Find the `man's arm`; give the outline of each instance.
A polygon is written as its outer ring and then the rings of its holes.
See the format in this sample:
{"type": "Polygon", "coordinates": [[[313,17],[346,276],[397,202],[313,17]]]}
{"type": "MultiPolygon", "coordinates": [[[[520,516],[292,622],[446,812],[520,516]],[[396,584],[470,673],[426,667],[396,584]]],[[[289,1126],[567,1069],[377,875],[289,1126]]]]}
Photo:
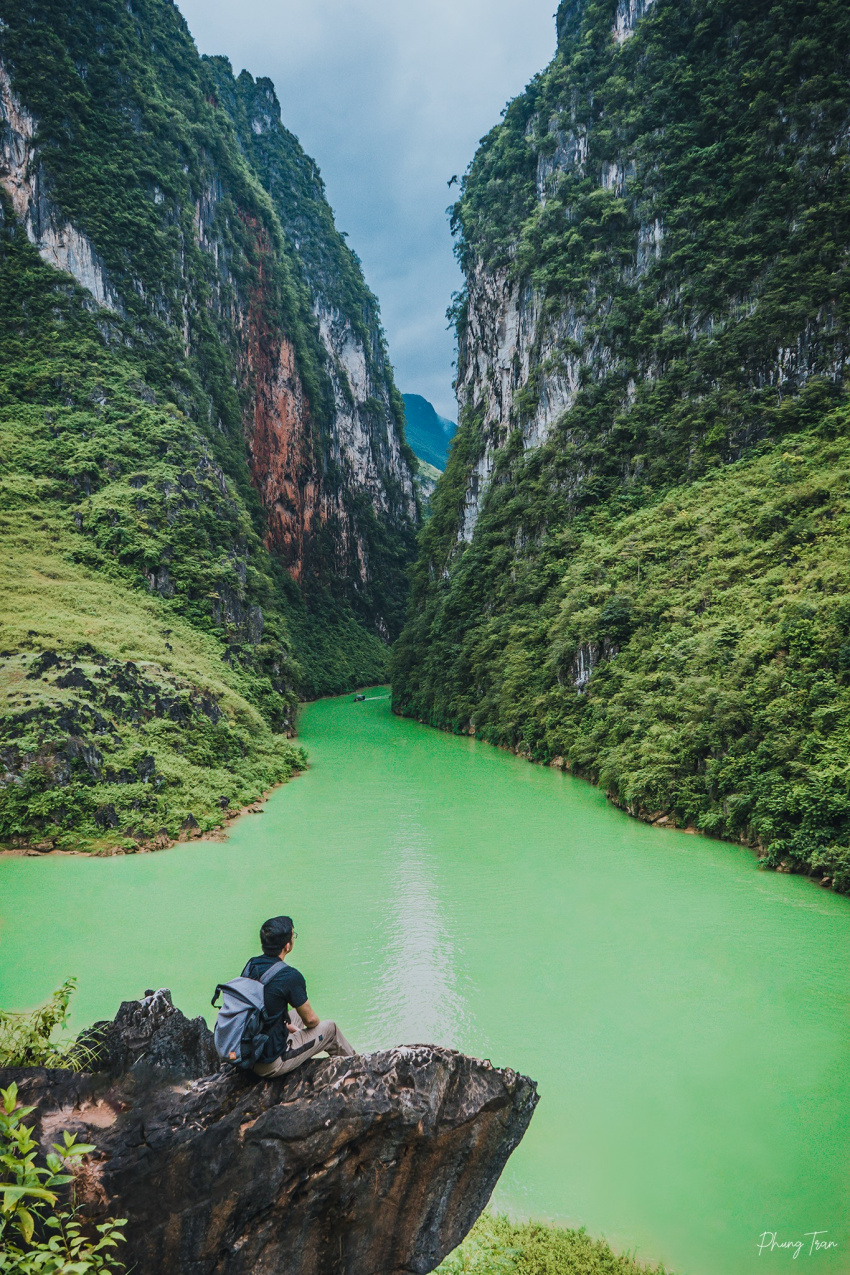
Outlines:
{"type": "MultiPolygon", "coordinates": [[[[294,1007],[307,1029],[315,1028],[318,1025],[320,1020],[307,999],[302,1006],[294,1007]]],[[[289,1031],[294,1033],[297,1029],[289,1025],[289,1031]]]]}

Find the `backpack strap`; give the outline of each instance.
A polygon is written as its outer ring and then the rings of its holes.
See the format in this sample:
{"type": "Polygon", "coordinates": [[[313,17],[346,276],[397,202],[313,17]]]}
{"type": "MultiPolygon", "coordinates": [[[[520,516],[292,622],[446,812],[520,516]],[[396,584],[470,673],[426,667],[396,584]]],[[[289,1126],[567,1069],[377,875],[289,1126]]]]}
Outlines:
{"type": "MultiPolygon", "coordinates": [[[[217,1007],[217,1002],[220,992],[226,989],[230,992],[230,994],[247,1005],[254,1005],[248,1000],[228,984],[217,984],[211,1003],[212,1007],[217,1007]]],[[[285,962],[278,960],[257,980],[264,986],[268,984],[275,975],[281,971],[285,966],[285,962]]]]}
{"type": "Polygon", "coordinates": [[[257,980],[265,986],[286,966],[284,961],[278,960],[257,980]]]}

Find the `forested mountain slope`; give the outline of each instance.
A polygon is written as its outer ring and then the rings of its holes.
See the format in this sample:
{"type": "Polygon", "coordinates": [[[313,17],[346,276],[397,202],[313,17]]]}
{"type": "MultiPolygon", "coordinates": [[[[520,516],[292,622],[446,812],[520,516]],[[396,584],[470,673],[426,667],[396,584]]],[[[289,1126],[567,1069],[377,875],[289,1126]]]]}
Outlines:
{"type": "Polygon", "coordinates": [[[282,125],[271,83],[233,74],[225,60],[200,58],[181,16],[168,0],[0,0],[0,407],[5,634],[0,662],[3,758],[1,839],[94,845],[175,835],[183,823],[207,825],[289,773],[298,756],[287,742],[298,694],[318,694],[382,676],[387,642],[399,632],[418,511],[400,401],[389,366],[375,299],[334,223],[317,169],[282,125]]]}
{"type": "Polygon", "coordinates": [[[451,421],[438,415],[432,404],[419,394],[404,394],[403,398],[407,439],[418,458],[441,471],[445,469],[449,445],[456,431],[456,425],[451,421]]]}
{"type": "Polygon", "coordinates": [[[813,869],[842,889],[850,889],[850,542],[846,389],[850,223],[850,12],[835,0],[566,0],[559,7],[557,55],[482,142],[453,213],[467,286],[457,305],[460,428],[422,538],[408,623],[394,658],[395,709],[574,769],[603,783],[613,799],[642,817],[695,826],[756,845],[768,863],[813,869]]]}

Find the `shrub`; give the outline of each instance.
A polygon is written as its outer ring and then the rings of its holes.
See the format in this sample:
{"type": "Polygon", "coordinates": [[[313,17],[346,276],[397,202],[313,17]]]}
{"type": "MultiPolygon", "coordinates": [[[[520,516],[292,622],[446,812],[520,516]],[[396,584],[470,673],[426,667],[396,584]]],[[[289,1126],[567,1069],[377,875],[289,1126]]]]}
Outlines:
{"type": "Polygon", "coordinates": [[[628,1256],[615,1254],[604,1241],[592,1239],[585,1231],[548,1226],[533,1222],[513,1223],[503,1216],[483,1214],[463,1244],[438,1267],[437,1275],[648,1275],[650,1269],[658,1275],[665,1275],[663,1266],[648,1268],[628,1256]]]}
{"type": "Polygon", "coordinates": [[[69,1067],[78,1070],[84,1060],[75,1046],[63,1046],[51,1041],[54,1031],[66,1025],[69,1001],[76,988],[76,980],[72,978],[67,980],[56,990],[45,1004],[32,1011],[20,1013],[0,1010],[0,1067],[69,1067]]]}

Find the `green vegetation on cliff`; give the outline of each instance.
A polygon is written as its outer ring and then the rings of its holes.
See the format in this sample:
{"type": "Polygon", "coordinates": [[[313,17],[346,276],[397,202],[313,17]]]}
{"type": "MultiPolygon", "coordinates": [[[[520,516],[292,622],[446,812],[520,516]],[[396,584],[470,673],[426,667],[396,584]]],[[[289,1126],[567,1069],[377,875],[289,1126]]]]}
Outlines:
{"type": "Polygon", "coordinates": [[[586,0],[560,6],[558,55],[484,141],[465,181],[454,219],[469,289],[457,306],[461,426],[421,538],[408,623],[394,657],[395,710],[456,731],[468,731],[541,761],[557,759],[598,781],[631,812],[744,840],[769,862],[814,871],[850,891],[850,684],[850,526],[846,514],[849,453],[844,374],[850,335],[846,229],[850,210],[850,14],[834,0],[654,2],[625,40],[614,39],[615,0],[586,0]],[[523,315],[512,351],[499,347],[512,305],[523,315]]]}
{"type": "Polygon", "coordinates": [[[292,773],[304,756],[289,744],[298,698],[381,680],[403,610],[413,527],[391,474],[385,488],[390,513],[382,518],[333,461],[336,393],[317,319],[310,262],[300,257],[287,218],[298,213],[345,281],[331,300],[370,352],[372,374],[401,434],[401,406],[385,353],[377,309],[354,256],[337,234],[314,167],[280,123],[271,86],[244,75],[235,82],[226,63],[199,58],[179,11],[165,0],[0,0],[0,89],[4,94],[0,204],[0,525],[4,562],[0,678],[0,842],[103,848],[177,835],[184,822],[206,828],[292,773]],[[287,437],[291,466],[282,477],[287,517],[310,486],[326,495],[308,535],[298,538],[300,588],[272,537],[258,473],[249,466],[252,426],[260,408],[287,437]],[[300,167],[315,174],[310,199],[297,189],[287,206],[244,144],[246,97],[260,92],[269,116],[267,146],[289,147],[300,167]],[[46,262],[36,243],[56,243],[88,287],[46,262]],[[351,571],[351,541],[358,537],[370,565],[365,582],[351,571]],[[283,341],[293,353],[286,383],[276,364],[283,341]]]}
{"type": "MultiPolygon", "coordinates": [[[[465,272],[504,270],[538,296],[545,316],[530,344],[530,366],[503,431],[526,425],[537,409],[545,376],[573,371],[579,390],[552,446],[553,480],[571,484],[571,500],[582,506],[626,489],[632,499],[733,456],[780,425],[776,408],[814,376],[836,393],[849,346],[846,228],[850,214],[850,155],[847,144],[850,14],[840,0],[697,0],[684,8],[673,0],[656,0],[622,45],[612,38],[616,0],[563,0],[558,12],[559,46],[555,60],[508,109],[503,123],[483,140],[453,214],[465,272]],[[541,357],[540,343],[555,330],[555,350],[541,357]]],[[[473,351],[462,338],[459,380],[473,351]]]]}
{"type": "Polygon", "coordinates": [[[784,440],[688,486],[676,488],[635,513],[624,516],[607,503],[554,530],[518,556],[510,552],[517,493],[500,488],[437,605],[411,621],[396,651],[396,696],[408,711],[460,732],[471,726],[479,736],[545,762],[561,756],[573,769],[600,782],[618,803],[643,816],[671,815],[675,822],[758,844],[773,866],[786,858],[833,878],[837,888],[850,892],[850,440],[850,411],[841,409],[825,419],[823,429],[784,440]],[[581,686],[582,662],[590,678],[581,686]]]}

